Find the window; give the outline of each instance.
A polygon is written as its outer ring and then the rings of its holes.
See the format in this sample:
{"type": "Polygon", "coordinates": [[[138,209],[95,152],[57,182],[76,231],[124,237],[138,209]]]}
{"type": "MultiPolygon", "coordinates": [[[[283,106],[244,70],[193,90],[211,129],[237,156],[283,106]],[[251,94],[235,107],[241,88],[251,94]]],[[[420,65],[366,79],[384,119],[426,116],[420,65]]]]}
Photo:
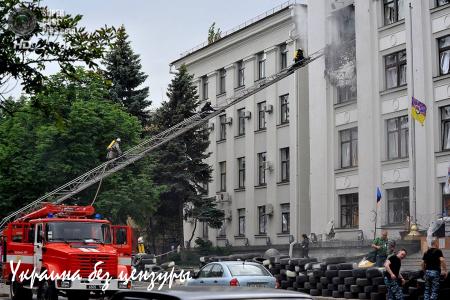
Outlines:
{"type": "Polygon", "coordinates": [[[348,102],[356,99],[357,95],[356,91],[356,87],[350,85],[347,85],[343,86],[338,86],[336,87],[337,95],[337,102],[338,104],[348,102]]]}
{"type": "Polygon", "coordinates": [[[402,116],[400,117],[394,118],[387,120],[387,149],[388,159],[395,159],[408,157],[408,134],[409,130],[408,123],[408,116],[402,116]]]}
{"type": "Polygon", "coordinates": [[[442,197],[442,210],[443,216],[449,216],[450,214],[450,194],[447,193],[450,191],[446,191],[445,184],[444,182],[442,185],[441,183],[442,197]]]}
{"type": "Polygon", "coordinates": [[[265,66],[266,54],[264,53],[260,53],[257,55],[258,65],[258,79],[262,79],[265,78],[265,66]]]}
{"type": "Polygon", "coordinates": [[[245,134],[245,108],[243,108],[238,110],[237,109],[238,119],[238,136],[246,135],[245,134]]]}
{"type": "Polygon", "coordinates": [[[262,152],[257,154],[258,160],[258,185],[266,185],[266,176],[265,172],[266,168],[265,164],[266,160],[266,152],[262,152]]]}
{"type": "Polygon", "coordinates": [[[440,108],[441,114],[441,124],[442,144],[442,150],[450,150],[450,104],[449,106],[445,106],[440,108]]]}
{"type": "Polygon", "coordinates": [[[281,204],[281,232],[284,233],[289,233],[290,231],[290,204],[281,204]]]}
{"type": "Polygon", "coordinates": [[[280,110],[281,114],[280,123],[283,124],[288,123],[289,121],[289,100],[288,102],[289,95],[287,94],[280,97],[280,110]]]}
{"type": "Polygon", "coordinates": [[[222,192],[226,191],[226,162],[224,161],[219,163],[220,181],[220,191],[222,192]]]}
{"type": "Polygon", "coordinates": [[[245,70],[243,61],[239,61],[238,63],[237,61],[237,87],[241,87],[244,86],[244,70],[245,70]]]}
{"type": "Polygon", "coordinates": [[[219,72],[219,93],[217,94],[224,94],[226,91],[226,70],[224,69],[220,69],[219,72]]]}
{"type": "Polygon", "coordinates": [[[222,225],[219,230],[218,232],[218,236],[221,237],[225,237],[226,235],[226,222],[224,221],[223,220],[222,225]]]}
{"type": "Polygon", "coordinates": [[[443,37],[438,40],[439,52],[439,59],[440,75],[445,75],[450,73],[450,36],[445,36],[447,37],[443,37]]]}
{"type": "Polygon", "coordinates": [[[340,139],[341,161],[341,168],[354,167],[358,165],[358,150],[357,146],[358,140],[358,131],[357,127],[349,129],[340,131],[340,139]]]}
{"type": "Polygon", "coordinates": [[[261,130],[266,129],[266,124],[265,113],[266,103],[265,101],[257,104],[258,118],[258,130],[261,130]]]}
{"type": "Polygon", "coordinates": [[[384,25],[388,25],[399,21],[405,18],[405,0],[384,0],[384,25]]]}
{"type": "Polygon", "coordinates": [[[402,224],[406,221],[406,217],[409,216],[409,187],[401,187],[403,188],[398,188],[387,190],[388,206],[388,224],[402,224]]]}
{"type": "Polygon", "coordinates": [[[223,270],[222,266],[218,264],[214,264],[208,277],[217,278],[219,278],[223,276],[223,270]]]}
{"type": "Polygon", "coordinates": [[[202,82],[203,100],[209,99],[208,98],[208,76],[206,75],[202,77],[202,82]]]}
{"type": "Polygon", "coordinates": [[[266,234],[267,217],[265,211],[265,206],[258,206],[258,216],[259,224],[258,229],[259,227],[259,234],[266,234]]]}
{"type": "Polygon", "coordinates": [[[208,223],[206,222],[202,222],[202,236],[204,239],[208,239],[208,223]]]}
{"type": "Polygon", "coordinates": [[[282,148],[281,150],[280,148],[281,164],[281,182],[288,182],[289,180],[289,148],[282,148]]]}
{"type": "Polygon", "coordinates": [[[339,196],[340,202],[340,228],[357,228],[359,224],[359,214],[358,197],[358,193],[353,193],[339,196]]]}
{"type": "Polygon", "coordinates": [[[287,68],[287,60],[288,52],[286,44],[282,44],[281,46],[280,44],[280,69],[282,70],[286,68],[287,68]]]}
{"type": "Polygon", "coordinates": [[[437,6],[442,6],[450,3],[450,0],[437,0],[437,6]]]}
{"type": "Polygon", "coordinates": [[[219,130],[219,140],[225,140],[226,138],[226,115],[223,115],[219,116],[220,129],[219,130]]]}
{"type": "Polygon", "coordinates": [[[406,68],[407,64],[406,57],[406,49],[398,52],[385,56],[385,66],[386,88],[388,89],[401,86],[406,85],[406,68]]]}
{"type": "Polygon", "coordinates": [[[238,209],[238,235],[240,236],[244,236],[245,234],[245,208],[240,208],[242,209],[238,209]]]}
{"type": "Polygon", "coordinates": [[[200,270],[199,275],[199,276],[197,277],[202,278],[210,277],[211,270],[213,266],[212,263],[211,265],[207,265],[203,268],[200,270]]]}
{"type": "Polygon", "coordinates": [[[245,188],[245,157],[240,157],[242,158],[238,158],[238,188],[245,188]]]}

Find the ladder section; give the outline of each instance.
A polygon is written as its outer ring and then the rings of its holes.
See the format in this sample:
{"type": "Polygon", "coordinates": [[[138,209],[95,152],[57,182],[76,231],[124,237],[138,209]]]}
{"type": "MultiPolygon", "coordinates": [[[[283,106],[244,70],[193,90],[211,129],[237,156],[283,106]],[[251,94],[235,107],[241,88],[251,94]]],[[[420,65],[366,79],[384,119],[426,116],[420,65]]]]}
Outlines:
{"type": "Polygon", "coordinates": [[[42,203],[47,202],[59,204],[83,190],[91,186],[106,177],[145,157],[148,153],[164,144],[185,133],[208,122],[211,119],[221,114],[228,108],[253,95],[292,74],[297,70],[305,66],[323,55],[323,51],[319,51],[300,64],[291,66],[291,67],[271,76],[251,87],[242,91],[233,97],[227,99],[225,105],[217,108],[217,110],[211,113],[200,112],[146,140],[126,151],[119,157],[109,161],[105,162],[80,176],[50,192],[18,210],[5,217],[0,223],[0,228],[3,228],[7,222],[14,218],[19,217],[23,214],[34,209],[42,203]]]}

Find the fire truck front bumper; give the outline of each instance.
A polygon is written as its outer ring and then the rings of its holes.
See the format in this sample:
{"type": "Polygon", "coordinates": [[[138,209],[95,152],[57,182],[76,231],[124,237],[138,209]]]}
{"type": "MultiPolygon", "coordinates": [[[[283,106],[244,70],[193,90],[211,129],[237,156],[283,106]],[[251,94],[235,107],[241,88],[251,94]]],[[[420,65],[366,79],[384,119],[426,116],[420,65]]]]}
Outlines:
{"type": "Polygon", "coordinates": [[[131,290],[131,281],[127,282],[117,279],[111,279],[107,282],[106,280],[101,280],[95,279],[93,280],[83,279],[81,280],[60,280],[56,282],[56,287],[61,290],[80,290],[103,291],[110,291],[131,290]]]}

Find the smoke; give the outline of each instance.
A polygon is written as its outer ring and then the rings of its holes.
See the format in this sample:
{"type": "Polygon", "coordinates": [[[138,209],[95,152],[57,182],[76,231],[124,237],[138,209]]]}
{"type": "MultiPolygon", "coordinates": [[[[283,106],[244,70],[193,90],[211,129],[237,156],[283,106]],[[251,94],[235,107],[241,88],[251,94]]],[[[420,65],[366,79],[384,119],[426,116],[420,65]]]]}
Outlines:
{"type": "Polygon", "coordinates": [[[306,45],[308,34],[307,9],[306,6],[301,5],[297,5],[295,6],[294,7],[294,27],[293,34],[292,38],[295,38],[300,40],[300,45],[305,49],[307,48],[306,45]]]}
{"type": "Polygon", "coordinates": [[[332,39],[331,43],[326,46],[325,51],[325,76],[329,79],[330,83],[338,87],[343,87],[348,86],[352,91],[356,91],[356,56],[355,33],[355,24],[354,5],[349,5],[334,11],[329,19],[329,35],[332,39]]]}

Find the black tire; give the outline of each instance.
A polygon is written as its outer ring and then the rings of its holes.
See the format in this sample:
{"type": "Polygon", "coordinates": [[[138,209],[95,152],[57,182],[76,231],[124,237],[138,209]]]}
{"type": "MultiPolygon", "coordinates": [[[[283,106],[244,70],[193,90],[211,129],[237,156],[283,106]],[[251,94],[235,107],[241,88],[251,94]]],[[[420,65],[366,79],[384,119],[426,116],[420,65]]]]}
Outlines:
{"type": "Polygon", "coordinates": [[[304,288],[309,290],[310,289],[314,287],[311,287],[311,283],[309,282],[305,282],[304,284],[304,288]]]}
{"type": "Polygon", "coordinates": [[[58,294],[57,290],[53,281],[43,281],[40,285],[38,289],[37,298],[39,300],[58,300],[58,294]]]}
{"type": "Polygon", "coordinates": [[[386,295],[385,294],[381,294],[376,292],[372,292],[370,295],[370,299],[373,300],[384,300],[386,299],[386,295]]]}
{"type": "Polygon", "coordinates": [[[337,285],[335,285],[331,283],[330,282],[327,286],[327,289],[332,291],[333,290],[337,290],[337,285]]]}
{"type": "Polygon", "coordinates": [[[332,283],[335,284],[344,284],[344,282],[343,278],[337,277],[333,277],[332,279],[332,283]]]}
{"type": "Polygon", "coordinates": [[[331,282],[329,280],[327,277],[321,277],[320,279],[320,283],[324,284],[322,285],[326,285],[331,282]]]}
{"type": "Polygon", "coordinates": [[[366,278],[370,278],[369,279],[376,277],[381,277],[382,275],[381,271],[377,268],[370,268],[366,270],[366,278]]]}
{"type": "Polygon", "coordinates": [[[346,277],[348,278],[344,278],[344,284],[349,285],[355,285],[356,283],[356,278],[352,277],[346,277]]]}
{"type": "Polygon", "coordinates": [[[370,295],[366,293],[359,293],[358,295],[358,299],[371,299],[369,298],[370,296],[370,295]]]}
{"type": "Polygon", "coordinates": [[[353,269],[352,272],[353,277],[358,278],[365,278],[366,276],[366,270],[364,269],[353,269]]]}
{"type": "Polygon", "coordinates": [[[336,264],[329,264],[331,265],[327,265],[327,270],[339,270],[338,265],[336,264]]]}
{"type": "Polygon", "coordinates": [[[356,285],[351,285],[350,287],[350,291],[353,293],[359,293],[363,290],[362,289],[360,286],[356,285]]]}
{"type": "Polygon", "coordinates": [[[364,292],[368,294],[373,293],[371,292],[375,292],[373,286],[369,285],[371,286],[365,286],[364,288],[364,292]]]}
{"type": "Polygon", "coordinates": [[[339,283],[338,288],[337,290],[342,293],[344,293],[346,290],[346,286],[344,284],[340,284],[339,283]]]}
{"type": "Polygon", "coordinates": [[[303,286],[299,286],[301,285],[296,282],[295,281],[292,285],[292,287],[296,290],[301,287],[303,286]]]}
{"type": "Polygon", "coordinates": [[[387,293],[387,287],[384,285],[380,285],[377,287],[378,293],[385,294],[387,293]]]}
{"type": "Polygon", "coordinates": [[[322,292],[322,297],[331,297],[332,295],[332,291],[331,291],[327,289],[323,289],[322,292]]]}
{"type": "Polygon", "coordinates": [[[370,283],[368,279],[366,278],[357,278],[356,280],[356,284],[359,286],[364,287],[369,285],[370,283]]]}
{"type": "Polygon", "coordinates": [[[373,286],[384,285],[384,278],[382,277],[375,277],[371,279],[372,283],[373,286]]]}
{"type": "Polygon", "coordinates": [[[324,260],[324,261],[327,265],[332,264],[336,264],[343,263],[347,260],[346,259],[345,257],[329,257],[324,260]]]}
{"type": "Polygon", "coordinates": [[[296,276],[296,281],[297,283],[302,284],[306,282],[307,280],[308,282],[308,278],[307,276],[303,274],[298,274],[300,275],[296,276]]]}
{"type": "Polygon", "coordinates": [[[338,291],[333,291],[332,293],[332,297],[335,298],[341,298],[343,297],[343,293],[342,293],[338,291]]]}
{"type": "Polygon", "coordinates": [[[352,277],[352,270],[339,270],[338,272],[338,276],[341,278],[352,277]]]}
{"type": "Polygon", "coordinates": [[[353,299],[355,296],[355,294],[350,292],[344,292],[344,298],[347,299],[353,299]]]}
{"type": "Polygon", "coordinates": [[[353,264],[351,263],[342,263],[338,264],[338,269],[341,270],[352,270],[353,268],[353,264]]]}
{"type": "Polygon", "coordinates": [[[22,284],[15,281],[10,283],[10,296],[11,300],[31,300],[32,298],[32,291],[33,290],[24,288],[22,284]]]}
{"type": "Polygon", "coordinates": [[[310,295],[313,296],[319,296],[321,293],[320,294],[318,289],[311,289],[310,291],[310,295]]]}
{"type": "MultiPolygon", "coordinates": [[[[319,281],[316,285],[316,289],[320,290],[324,289],[324,287],[319,281]]],[[[326,288],[326,285],[325,286],[326,288]]]]}
{"type": "Polygon", "coordinates": [[[338,275],[338,271],[336,270],[328,270],[326,271],[325,272],[325,276],[330,279],[334,277],[337,277],[338,275]]]}
{"type": "Polygon", "coordinates": [[[318,277],[322,277],[324,274],[322,270],[313,270],[313,276],[318,277]]]}

